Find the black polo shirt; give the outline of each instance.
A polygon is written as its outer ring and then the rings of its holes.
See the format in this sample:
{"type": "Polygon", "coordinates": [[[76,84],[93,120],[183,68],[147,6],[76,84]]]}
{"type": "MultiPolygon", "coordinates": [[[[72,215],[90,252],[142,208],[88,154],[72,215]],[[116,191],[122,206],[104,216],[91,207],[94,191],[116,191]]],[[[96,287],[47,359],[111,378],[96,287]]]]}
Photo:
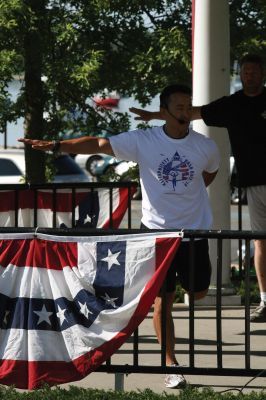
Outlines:
{"type": "Polygon", "coordinates": [[[201,115],[206,125],[227,128],[231,144],[232,152],[235,158],[236,165],[240,186],[244,187],[251,186],[262,185],[266,184],[266,87],[260,95],[252,97],[245,95],[241,90],[232,95],[223,97],[201,108],[201,115]]]}

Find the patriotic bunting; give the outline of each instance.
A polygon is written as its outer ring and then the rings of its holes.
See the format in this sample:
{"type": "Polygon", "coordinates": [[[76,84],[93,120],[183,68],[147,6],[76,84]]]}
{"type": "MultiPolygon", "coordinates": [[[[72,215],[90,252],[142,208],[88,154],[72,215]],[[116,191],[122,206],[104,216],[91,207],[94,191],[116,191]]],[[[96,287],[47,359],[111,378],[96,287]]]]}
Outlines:
{"type": "Polygon", "coordinates": [[[38,388],[45,383],[53,385],[79,380],[94,371],[114,353],[126,340],[146,316],[162,284],[171,261],[179,245],[182,233],[163,232],[142,234],[89,237],[61,237],[38,234],[5,234],[0,237],[0,303],[1,325],[0,358],[0,384],[13,385],[17,388],[30,389],[38,388]]]}
{"type": "MultiPolygon", "coordinates": [[[[106,228],[110,228],[110,203],[109,190],[104,188],[91,191],[90,189],[77,189],[75,196],[75,203],[73,207],[73,197],[71,189],[58,189],[54,199],[52,190],[39,190],[36,199],[36,207],[35,202],[34,191],[29,189],[19,190],[18,195],[18,203],[16,207],[15,195],[15,191],[0,191],[0,227],[15,227],[15,209],[18,208],[18,227],[34,227],[34,208],[37,207],[37,221],[36,226],[41,227],[53,227],[53,211],[56,210],[56,227],[72,227],[72,208],[74,213],[74,227],[106,228]]],[[[128,188],[113,188],[112,193],[112,210],[113,228],[118,228],[128,207],[128,188]]]]}

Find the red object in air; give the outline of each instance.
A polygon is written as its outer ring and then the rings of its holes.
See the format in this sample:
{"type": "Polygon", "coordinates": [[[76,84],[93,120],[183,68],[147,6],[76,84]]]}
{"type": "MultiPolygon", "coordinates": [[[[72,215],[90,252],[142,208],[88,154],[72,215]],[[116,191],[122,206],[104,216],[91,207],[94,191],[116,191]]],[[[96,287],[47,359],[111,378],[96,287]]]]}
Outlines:
{"type": "Polygon", "coordinates": [[[94,97],[94,99],[93,99],[97,106],[108,107],[116,107],[118,104],[120,99],[118,98],[120,97],[104,97],[106,98],[100,97],[94,97]]]}

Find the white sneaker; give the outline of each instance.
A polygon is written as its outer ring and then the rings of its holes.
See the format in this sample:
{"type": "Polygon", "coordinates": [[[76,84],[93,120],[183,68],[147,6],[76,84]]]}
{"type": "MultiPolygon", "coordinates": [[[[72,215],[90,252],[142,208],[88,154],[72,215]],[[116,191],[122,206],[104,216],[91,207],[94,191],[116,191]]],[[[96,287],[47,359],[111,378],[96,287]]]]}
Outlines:
{"type": "MultiPolygon", "coordinates": [[[[183,388],[185,387],[187,383],[183,375],[181,374],[167,374],[165,378],[165,386],[168,388],[183,388]]],[[[170,366],[179,366],[176,364],[174,364],[170,366]]]]}

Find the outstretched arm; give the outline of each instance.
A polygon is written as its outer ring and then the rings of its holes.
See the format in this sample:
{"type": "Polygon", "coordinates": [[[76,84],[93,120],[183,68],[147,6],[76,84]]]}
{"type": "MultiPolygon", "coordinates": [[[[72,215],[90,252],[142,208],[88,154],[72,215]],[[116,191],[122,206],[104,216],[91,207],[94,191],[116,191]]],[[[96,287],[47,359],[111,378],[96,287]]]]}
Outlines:
{"type": "Polygon", "coordinates": [[[50,151],[59,150],[63,152],[75,154],[87,154],[104,153],[110,155],[114,155],[112,148],[108,139],[104,138],[90,137],[84,137],[75,139],[63,140],[59,142],[57,141],[37,140],[22,138],[17,140],[27,145],[31,145],[33,149],[44,151],[50,151]]]}
{"type": "Polygon", "coordinates": [[[163,119],[162,115],[161,115],[160,111],[148,111],[146,110],[133,107],[132,107],[128,109],[130,110],[129,111],[137,115],[138,116],[133,119],[138,120],[142,120],[148,122],[153,119],[159,119],[159,120],[163,119]]]}
{"type": "MultiPolygon", "coordinates": [[[[132,107],[128,109],[130,110],[129,111],[137,115],[138,116],[133,119],[138,120],[142,120],[146,122],[148,122],[151,120],[155,119],[162,120],[164,119],[161,112],[159,111],[148,111],[143,109],[132,107]]],[[[201,107],[193,107],[192,110],[192,115],[191,120],[194,120],[201,119],[201,107]]]]}

